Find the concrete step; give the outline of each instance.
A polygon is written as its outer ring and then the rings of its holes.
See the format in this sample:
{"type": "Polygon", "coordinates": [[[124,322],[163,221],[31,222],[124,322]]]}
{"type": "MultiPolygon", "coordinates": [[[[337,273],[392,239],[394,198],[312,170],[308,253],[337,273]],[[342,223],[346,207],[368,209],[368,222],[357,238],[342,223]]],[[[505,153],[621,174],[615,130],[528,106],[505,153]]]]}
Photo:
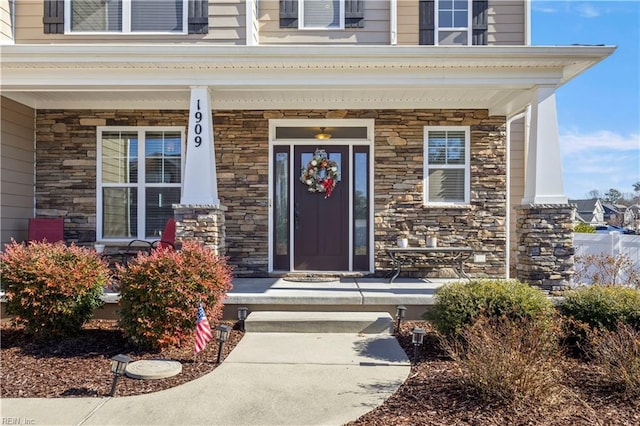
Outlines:
{"type": "Polygon", "coordinates": [[[394,322],[389,312],[310,312],[288,311],[258,311],[250,313],[245,322],[245,331],[250,332],[276,332],[299,333],[351,333],[374,334],[392,334],[394,322]]]}

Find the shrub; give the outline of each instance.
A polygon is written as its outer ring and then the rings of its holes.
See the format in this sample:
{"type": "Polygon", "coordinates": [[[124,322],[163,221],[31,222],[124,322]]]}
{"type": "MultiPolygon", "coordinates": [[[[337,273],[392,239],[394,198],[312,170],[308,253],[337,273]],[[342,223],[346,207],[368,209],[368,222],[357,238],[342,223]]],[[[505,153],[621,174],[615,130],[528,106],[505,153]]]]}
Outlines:
{"type": "Polygon", "coordinates": [[[618,323],[627,324],[640,331],[640,290],[625,287],[592,285],[592,286],[583,287],[567,292],[564,299],[559,306],[560,313],[564,316],[587,324],[592,328],[603,328],[614,331],[618,323]]]}
{"type": "Polygon", "coordinates": [[[630,399],[636,399],[640,397],[640,331],[627,324],[619,324],[615,331],[596,329],[590,333],[590,354],[597,363],[601,365],[605,381],[630,399]]]}
{"type": "Polygon", "coordinates": [[[627,287],[640,288],[640,272],[630,257],[621,253],[616,256],[612,256],[605,253],[600,254],[575,256],[575,271],[574,280],[577,282],[582,282],[605,285],[613,285],[620,284],[627,287]]]}
{"type": "Polygon", "coordinates": [[[1,265],[2,281],[7,297],[6,309],[8,315],[15,315],[15,322],[24,325],[27,332],[34,334],[38,339],[76,334],[91,317],[94,309],[102,304],[100,297],[110,275],[106,262],[90,249],[73,245],[67,247],[62,243],[32,242],[27,245],[12,241],[1,255],[1,265]]]}
{"type": "Polygon", "coordinates": [[[595,233],[596,231],[595,227],[592,226],[588,224],[580,222],[575,225],[574,230],[575,233],[595,233]]]}
{"type": "Polygon", "coordinates": [[[231,270],[224,257],[216,255],[214,251],[194,242],[184,242],[181,251],[159,248],[148,254],[141,253],[125,267],[120,266],[118,272],[120,282],[121,300],[120,324],[127,335],[134,343],[144,348],[157,349],[169,346],[180,346],[188,341],[193,341],[198,304],[201,300],[208,319],[212,324],[222,316],[222,301],[227,291],[231,289],[231,270]]]}
{"type": "Polygon", "coordinates": [[[556,337],[552,330],[541,322],[525,318],[489,317],[481,315],[474,324],[465,326],[460,332],[461,341],[453,344],[443,343],[449,354],[456,361],[463,372],[463,382],[475,389],[485,400],[498,401],[504,404],[513,405],[535,402],[543,402],[557,394],[560,388],[557,362],[560,355],[556,337]]]}
{"type": "Polygon", "coordinates": [[[481,314],[492,317],[499,317],[505,315],[511,318],[549,318],[553,311],[553,305],[539,290],[514,280],[477,280],[469,283],[461,282],[445,285],[436,291],[436,302],[433,308],[425,314],[425,319],[431,321],[439,332],[448,336],[453,335],[465,325],[470,324],[481,314]]]}

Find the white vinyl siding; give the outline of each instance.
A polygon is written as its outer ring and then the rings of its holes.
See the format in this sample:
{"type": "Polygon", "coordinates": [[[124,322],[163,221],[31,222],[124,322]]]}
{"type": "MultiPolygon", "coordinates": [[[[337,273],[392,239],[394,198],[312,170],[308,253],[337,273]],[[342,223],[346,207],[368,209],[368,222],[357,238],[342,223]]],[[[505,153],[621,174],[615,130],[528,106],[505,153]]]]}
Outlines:
{"type": "Polygon", "coordinates": [[[157,238],[163,229],[167,219],[173,216],[172,204],[179,203],[180,198],[184,150],[184,129],[177,127],[98,127],[97,197],[97,240],[121,240],[157,238]]]}
{"type": "Polygon", "coordinates": [[[468,204],[470,196],[470,169],[469,165],[470,157],[470,132],[469,127],[463,126],[447,127],[434,126],[425,128],[424,139],[424,201],[426,205],[443,204],[468,204]]]}

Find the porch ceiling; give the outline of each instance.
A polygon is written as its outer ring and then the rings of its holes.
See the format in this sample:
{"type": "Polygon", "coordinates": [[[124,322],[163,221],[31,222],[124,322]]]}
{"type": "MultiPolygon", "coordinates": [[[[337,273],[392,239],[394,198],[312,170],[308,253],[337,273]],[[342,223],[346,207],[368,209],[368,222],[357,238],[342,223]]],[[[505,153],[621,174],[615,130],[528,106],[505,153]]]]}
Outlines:
{"type": "Polygon", "coordinates": [[[191,86],[207,86],[211,89],[213,109],[290,109],[307,108],[338,109],[363,108],[485,108],[495,115],[508,115],[518,112],[530,102],[532,89],[539,86],[558,87],[611,54],[615,48],[602,46],[549,47],[504,47],[293,46],[124,45],[18,45],[2,47],[2,95],[35,108],[168,109],[188,109],[191,86]]]}

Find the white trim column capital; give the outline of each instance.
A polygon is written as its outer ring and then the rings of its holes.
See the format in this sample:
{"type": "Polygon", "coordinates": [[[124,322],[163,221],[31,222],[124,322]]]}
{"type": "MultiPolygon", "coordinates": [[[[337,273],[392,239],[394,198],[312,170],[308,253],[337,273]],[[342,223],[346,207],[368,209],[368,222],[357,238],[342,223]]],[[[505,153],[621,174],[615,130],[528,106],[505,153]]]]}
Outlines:
{"type": "Polygon", "coordinates": [[[534,90],[534,96],[531,104],[529,134],[526,164],[526,174],[523,204],[567,204],[568,200],[564,192],[556,105],[555,96],[555,87],[539,87],[534,90]]]}

